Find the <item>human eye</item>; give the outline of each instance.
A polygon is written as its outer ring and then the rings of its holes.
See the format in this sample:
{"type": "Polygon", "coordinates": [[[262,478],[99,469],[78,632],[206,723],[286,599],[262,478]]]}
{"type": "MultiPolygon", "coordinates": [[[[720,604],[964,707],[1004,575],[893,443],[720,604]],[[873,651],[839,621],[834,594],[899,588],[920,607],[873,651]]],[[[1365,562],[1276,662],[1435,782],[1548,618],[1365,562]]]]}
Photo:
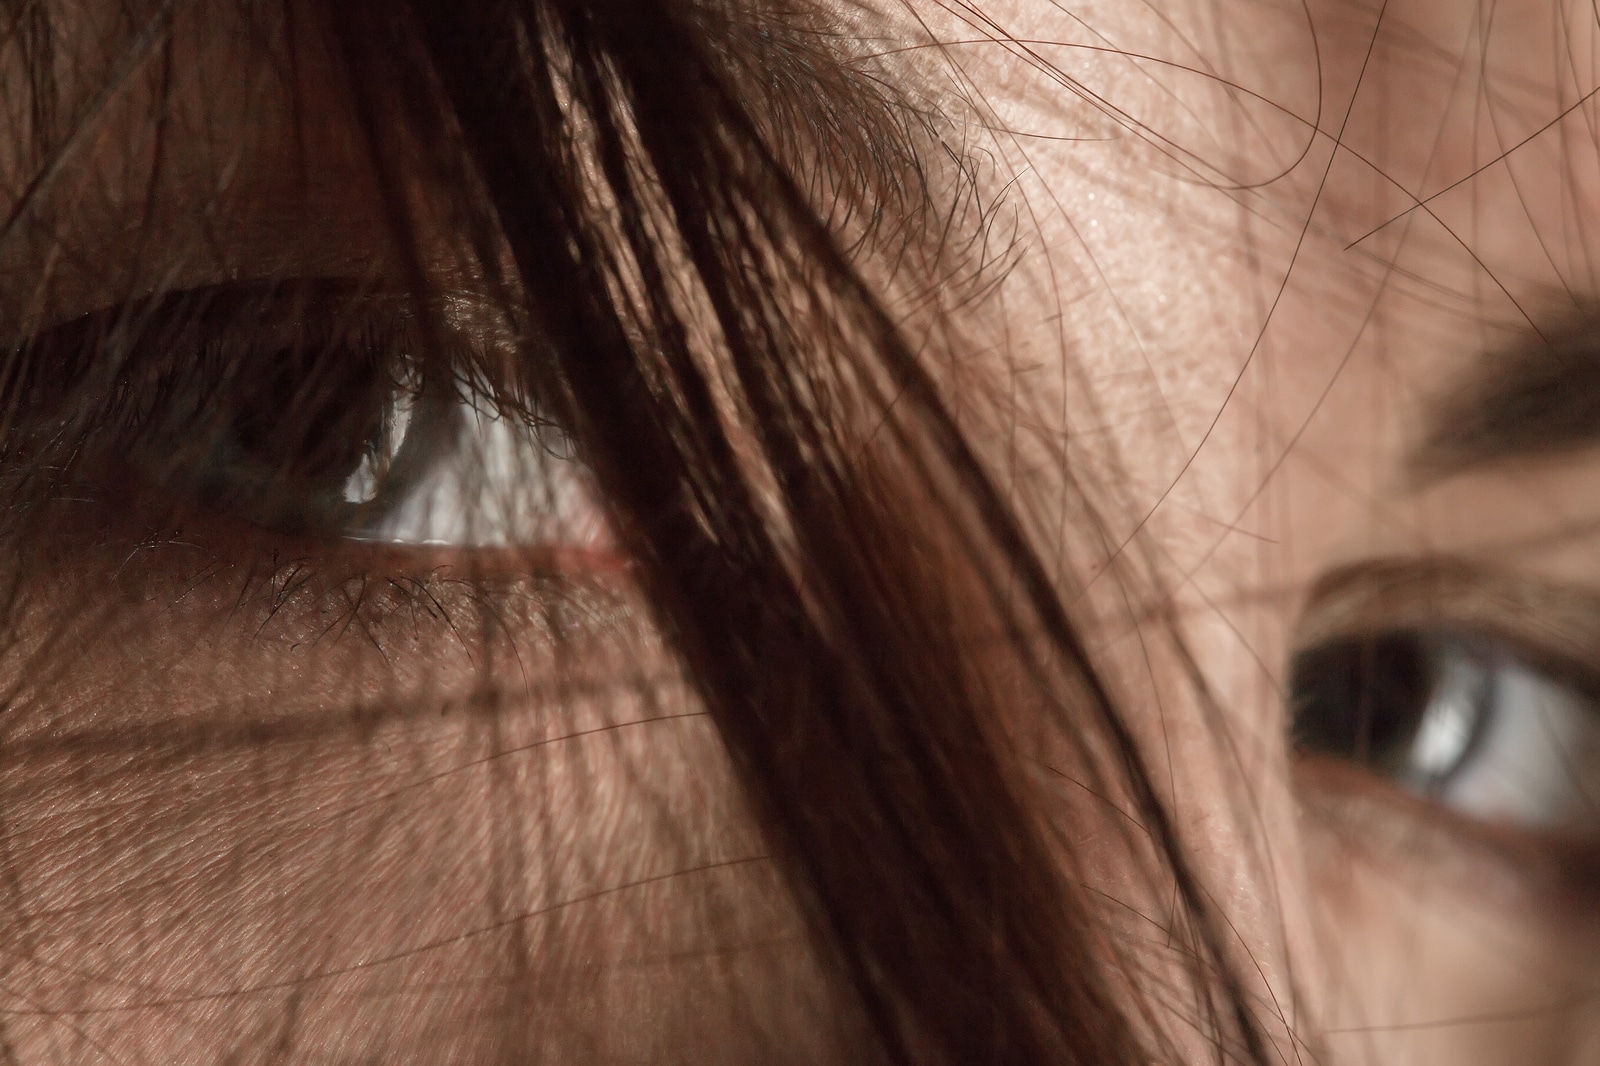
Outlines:
{"type": "Polygon", "coordinates": [[[416,548],[592,548],[599,534],[598,512],[567,436],[539,402],[497,381],[509,362],[513,333],[492,308],[463,296],[422,303],[398,294],[333,279],[206,285],[134,300],[73,318],[34,334],[16,353],[21,365],[15,419],[5,447],[12,461],[56,471],[56,495],[138,511],[161,499],[177,513],[235,522],[254,532],[322,545],[343,541],[416,548]]]}
{"type": "Polygon", "coordinates": [[[1555,830],[1586,837],[1600,831],[1600,708],[1593,695],[1597,687],[1577,671],[1537,665],[1497,636],[1414,628],[1332,639],[1296,654],[1292,667],[1289,697],[1295,743],[1302,754],[1328,757],[1358,765],[1452,811],[1491,823],[1555,830]]]}

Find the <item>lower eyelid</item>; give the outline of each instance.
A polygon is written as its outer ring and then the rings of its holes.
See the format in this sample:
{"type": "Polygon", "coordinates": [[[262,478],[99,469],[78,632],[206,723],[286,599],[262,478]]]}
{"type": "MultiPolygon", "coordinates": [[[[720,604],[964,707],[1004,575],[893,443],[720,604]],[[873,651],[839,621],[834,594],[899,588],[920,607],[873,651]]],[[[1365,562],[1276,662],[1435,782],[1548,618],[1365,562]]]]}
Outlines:
{"type": "Polygon", "coordinates": [[[475,642],[550,631],[550,618],[580,603],[583,623],[566,623],[572,634],[634,634],[640,612],[618,606],[634,593],[629,560],[610,544],[466,549],[282,536],[178,502],[156,500],[140,489],[124,509],[111,500],[63,501],[56,515],[8,538],[12,559],[26,559],[19,575],[29,594],[78,605],[120,627],[131,624],[125,616],[144,618],[134,642],[164,639],[170,631],[184,629],[211,646],[236,640],[260,649],[370,642],[433,657],[451,648],[480,663],[485,652],[475,642]],[[515,619],[533,615],[538,621],[521,627],[515,619]]]}
{"type": "Polygon", "coordinates": [[[1294,760],[1292,778],[1313,853],[1323,853],[1332,870],[1340,870],[1353,856],[1401,881],[1416,881],[1421,891],[1444,885],[1502,907],[1570,908],[1573,914],[1591,915],[1600,905],[1600,844],[1541,831],[1486,822],[1430,801],[1356,766],[1323,756],[1298,756],[1294,760]]]}
{"type": "MultiPolygon", "coordinates": [[[[0,656],[0,683],[6,677],[40,678],[50,690],[18,695],[5,732],[9,743],[33,727],[23,705],[32,703],[47,715],[53,736],[88,729],[105,736],[159,732],[163,718],[192,720],[193,729],[243,730],[281,720],[334,721],[354,717],[371,723],[388,713],[415,714],[417,708],[456,709],[545,690],[553,708],[577,687],[622,685],[654,641],[624,573],[570,568],[494,575],[441,565],[431,572],[385,573],[352,567],[351,561],[259,557],[222,565],[204,549],[178,541],[150,545],[131,556],[101,540],[96,548],[54,552],[55,566],[30,568],[25,593],[6,621],[21,637],[0,656]],[[74,648],[71,659],[52,666],[52,648],[74,648]],[[93,698],[64,690],[111,685],[93,698]],[[137,695],[166,691],[164,700],[137,695]]],[[[286,725],[286,736],[312,727],[286,725]]]]}

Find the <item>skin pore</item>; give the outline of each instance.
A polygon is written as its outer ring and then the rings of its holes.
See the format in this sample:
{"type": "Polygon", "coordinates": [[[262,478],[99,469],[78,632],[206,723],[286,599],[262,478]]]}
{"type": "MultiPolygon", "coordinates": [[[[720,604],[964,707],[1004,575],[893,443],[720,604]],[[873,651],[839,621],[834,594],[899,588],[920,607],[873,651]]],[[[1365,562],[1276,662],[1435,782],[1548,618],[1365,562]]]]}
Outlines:
{"type": "MultiPolygon", "coordinates": [[[[1595,904],[1582,830],[1531,828],[1459,813],[1345,761],[1291,755],[1285,707],[1292,653],[1331,634],[1409,627],[1483,632],[1575,671],[1598,656],[1577,620],[1600,586],[1593,560],[1595,449],[1487,452],[1424,478],[1413,457],[1500,353],[1526,348],[1596,301],[1589,232],[1600,220],[1593,105],[1600,28],[1591,9],[1566,0],[1073,3],[1001,0],[968,9],[912,0],[904,9],[841,13],[906,81],[900,88],[960,135],[1002,268],[958,319],[983,344],[943,373],[1012,402],[1011,436],[984,442],[1031,513],[1058,520],[1060,576],[1139,738],[1251,976],[1246,989],[1285,1061],[1486,1064],[1586,1061],[1595,1054],[1595,904]],[[1451,593],[1336,598],[1324,578],[1391,562],[1460,565],[1451,593]],[[1092,501],[1100,528],[1070,527],[1062,464],[1092,501]],[[1159,633],[1181,634],[1205,692],[1159,633]],[[1504,604],[1568,604],[1521,614],[1504,604]]],[[[734,782],[721,742],[663,647],[615,550],[587,526],[545,555],[325,544],[129,493],[117,509],[51,511],[8,616],[3,822],[5,1048],[15,1062],[803,1062],[858,1059],[865,1022],[828,983],[734,782]]],[[[92,101],[136,35],[85,0],[60,6],[63,125],[94,118],[69,168],[0,244],[2,313],[22,333],[47,329],[126,297],[267,276],[329,278],[381,287],[406,275],[360,135],[327,56],[309,47],[288,76],[273,37],[225,4],[180,6],[170,59],[150,59],[103,108],[92,101]]],[[[419,188],[425,267],[441,289],[471,293],[483,281],[445,238],[461,222],[419,188]]],[[[0,142],[0,190],[17,198],[34,175],[29,115],[17,111],[0,142]]],[[[1139,905],[1118,851],[1082,833],[1090,887],[1139,905]]]]}

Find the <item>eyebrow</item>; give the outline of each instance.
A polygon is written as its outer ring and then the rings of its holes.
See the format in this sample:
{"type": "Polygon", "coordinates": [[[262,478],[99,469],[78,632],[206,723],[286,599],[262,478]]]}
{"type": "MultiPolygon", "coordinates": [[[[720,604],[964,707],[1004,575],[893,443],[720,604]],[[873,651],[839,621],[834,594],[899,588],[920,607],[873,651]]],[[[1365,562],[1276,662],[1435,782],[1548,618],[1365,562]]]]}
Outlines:
{"type": "Polygon", "coordinates": [[[1491,461],[1569,453],[1600,444],[1600,309],[1598,305],[1544,329],[1529,329],[1524,337],[1502,348],[1486,350],[1458,384],[1433,400],[1424,415],[1424,436],[1408,457],[1405,465],[1413,484],[1420,486],[1491,461]]]}

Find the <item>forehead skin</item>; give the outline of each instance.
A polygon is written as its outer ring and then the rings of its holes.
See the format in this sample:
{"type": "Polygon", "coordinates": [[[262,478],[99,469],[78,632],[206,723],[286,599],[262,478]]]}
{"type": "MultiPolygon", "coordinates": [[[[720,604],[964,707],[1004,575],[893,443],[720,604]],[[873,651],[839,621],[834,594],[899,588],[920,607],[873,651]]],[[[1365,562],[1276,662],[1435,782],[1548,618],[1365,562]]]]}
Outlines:
{"type": "MultiPolygon", "coordinates": [[[[1449,550],[1489,505],[1509,538],[1536,534],[1550,512],[1493,493],[1536,493],[1526,476],[1454,483],[1420,501],[1406,492],[1401,467],[1420,405],[1505,331],[1595,292],[1582,241],[1600,209],[1588,110],[1521,144],[1591,89],[1595,22],[1579,4],[1512,0],[1481,9],[1442,0],[1289,3],[995,0],[976,14],[916,0],[908,12],[950,46],[937,61],[962,71],[993,170],[984,180],[1013,211],[1023,259],[983,314],[1005,322],[988,373],[1036,367],[1028,403],[1105,477],[1093,487],[1117,545],[1136,536],[1222,709],[1220,731],[1173,663],[1158,663],[1154,688],[1128,684],[1130,712],[1173,753],[1171,786],[1203,863],[1290,1025],[1326,1036],[1333,1061],[1480,1064],[1581,1059],[1588,1034],[1548,1012],[1496,1027],[1404,1026],[1560,1003],[1594,944],[1586,914],[1556,908],[1517,869],[1379,789],[1296,782],[1284,753],[1280,671],[1305,589],[1325,568],[1378,553],[1449,550]],[[1488,165],[1420,210],[1368,231],[1488,165]],[[1336,824],[1305,810],[1333,795],[1336,824]]],[[[750,1024],[736,1000],[795,1004],[770,1016],[797,1062],[829,1054],[793,1035],[829,1030],[792,914],[742,862],[758,855],[704,722],[667,720],[620,742],[609,726],[695,712],[683,693],[596,700],[562,714],[521,679],[495,678],[495,716],[444,715],[480,695],[475,666],[439,652],[449,633],[407,633],[431,681],[401,680],[385,697],[428,712],[247,756],[158,752],[23,811],[22,892],[51,922],[7,932],[27,949],[6,980],[31,1006],[13,1028],[23,1060],[99,1048],[129,1061],[216,1061],[234,1046],[379,1057],[427,1046],[443,1061],[521,1061],[531,1047],[578,1062],[606,1052],[660,1061],[750,1024]],[[131,847],[112,810],[132,811],[171,843],[165,865],[131,847]],[[320,851],[302,831],[325,811],[352,812],[342,845],[320,851]],[[591,896],[586,922],[529,926],[529,914],[591,896]],[[285,846],[296,855],[293,885],[274,884],[259,863],[285,846]],[[531,993],[554,1005],[536,1034],[511,1017],[531,993]],[[145,932],[176,896],[187,901],[181,927],[145,932]],[[338,899],[342,937],[328,942],[326,899],[338,899]],[[517,807],[545,812],[544,824],[509,819],[517,807]],[[74,848],[47,855],[46,843],[72,831],[74,848]],[[195,955],[195,931],[228,950],[195,955]],[[724,943],[704,942],[714,912],[724,943]],[[730,878],[714,892],[695,877],[730,878]]],[[[388,258],[371,183],[344,115],[314,110],[293,125],[284,87],[222,3],[180,26],[172,161],[143,225],[151,172],[150,67],[103,119],[122,150],[100,143],[0,246],[6,320],[51,319],[101,305],[108,293],[258,272],[384,273],[388,258]]],[[[286,645],[247,642],[256,618],[218,635],[205,612],[134,619],[173,636],[136,671],[111,634],[87,649],[82,670],[35,704],[83,709],[111,690],[137,713],[213,712],[243,692],[315,704],[341,679],[384,677],[389,663],[348,647],[261,682],[286,645]],[[238,663],[210,676],[184,675],[183,663],[216,662],[221,648],[238,663]]],[[[0,147],[0,194],[17,196],[31,170],[25,114],[0,147]]],[[[1119,678],[1143,676],[1136,628],[1109,624],[1095,639],[1119,678]]],[[[4,788],[24,800],[84,761],[55,755],[12,769],[4,788]]],[[[1516,562],[1553,578],[1600,585],[1580,544],[1563,556],[1516,562]]],[[[646,633],[629,635],[643,650],[587,649],[599,661],[661,662],[646,633]]],[[[1543,475],[1588,484],[1582,464],[1543,475]]],[[[63,31],[96,21],[63,7],[63,31]]],[[[511,643],[541,648],[531,620],[511,643]]],[[[302,78],[318,96],[315,51],[302,78]]]]}

